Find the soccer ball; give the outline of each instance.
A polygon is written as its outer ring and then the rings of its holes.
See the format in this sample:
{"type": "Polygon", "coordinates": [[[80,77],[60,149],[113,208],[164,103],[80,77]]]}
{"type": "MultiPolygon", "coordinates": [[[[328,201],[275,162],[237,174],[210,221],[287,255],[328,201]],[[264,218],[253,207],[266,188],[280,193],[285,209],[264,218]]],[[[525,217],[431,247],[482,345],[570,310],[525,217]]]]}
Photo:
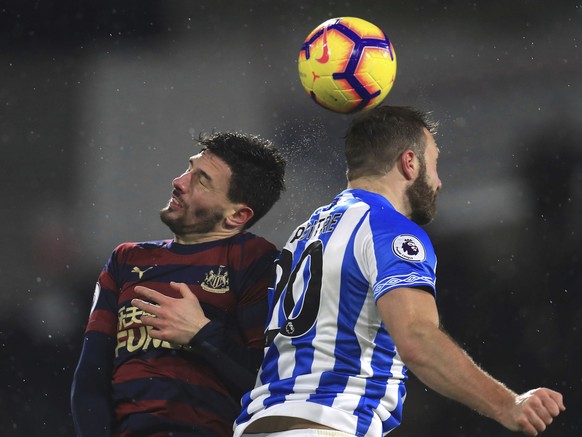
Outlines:
{"type": "Polygon", "coordinates": [[[396,73],[396,56],[393,46],[383,31],[373,24],[362,19],[353,17],[343,17],[330,19],[319,25],[308,35],[300,50],[298,61],[299,76],[304,88],[316,103],[334,112],[349,113],[373,108],[382,102],[392,87],[396,73]]]}

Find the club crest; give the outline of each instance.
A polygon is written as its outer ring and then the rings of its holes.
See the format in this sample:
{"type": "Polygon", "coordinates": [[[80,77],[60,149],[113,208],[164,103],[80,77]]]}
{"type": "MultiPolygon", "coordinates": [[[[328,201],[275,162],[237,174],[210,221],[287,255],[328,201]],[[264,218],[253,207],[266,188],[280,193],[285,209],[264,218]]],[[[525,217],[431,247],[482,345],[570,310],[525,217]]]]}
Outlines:
{"type": "Polygon", "coordinates": [[[205,278],[200,285],[202,289],[208,292],[221,294],[229,291],[229,278],[227,270],[223,271],[227,267],[220,265],[217,272],[210,270],[210,272],[206,273],[205,278]]]}

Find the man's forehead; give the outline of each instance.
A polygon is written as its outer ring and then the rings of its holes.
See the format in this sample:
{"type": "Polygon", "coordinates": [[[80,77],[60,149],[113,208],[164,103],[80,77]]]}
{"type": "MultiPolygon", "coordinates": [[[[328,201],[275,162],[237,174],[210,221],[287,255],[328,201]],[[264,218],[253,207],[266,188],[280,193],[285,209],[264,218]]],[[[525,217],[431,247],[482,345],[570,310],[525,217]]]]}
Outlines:
{"type": "Polygon", "coordinates": [[[222,173],[230,174],[231,172],[230,166],[220,157],[207,150],[203,150],[197,154],[190,157],[189,161],[192,166],[195,162],[196,163],[203,166],[207,169],[210,170],[214,169],[222,173]]]}
{"type": "Polygon", "coordinates": [[[189,158],[189,161],[192,162],[192,161],[201,157],[203,153],[203,151],[199,152],[197,154],[193,155],[189,158]]]}
{"type": "Polygon", "coordinates": [[[438,154],[440,153],[440,149],[433,135],[427,130],[425,130],[425,133],[427,137],[427,148],[434,148],[438,154]]]}

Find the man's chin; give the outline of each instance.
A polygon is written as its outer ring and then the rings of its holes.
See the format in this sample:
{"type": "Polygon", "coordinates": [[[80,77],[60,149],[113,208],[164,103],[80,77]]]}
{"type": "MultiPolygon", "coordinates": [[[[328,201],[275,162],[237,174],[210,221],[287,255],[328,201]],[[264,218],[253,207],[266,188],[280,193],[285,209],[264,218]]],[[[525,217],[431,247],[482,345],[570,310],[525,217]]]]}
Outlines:
{"type": "Polygon", "coordinates": [[[430,210],[416,211],[411,216],[411,220],[420,226],[424,226],[430,224],[435,219],[436,213],[435,208],[430,210]]]}
{"type": "Polygon", "coordinates": [[[175,223],[176,219],[173,215],[173,210],[170,209],[172,208],[166,207],[160,211],[160,217],[161,221],[169,227],[172,228],[174,223],[175,223]]]}

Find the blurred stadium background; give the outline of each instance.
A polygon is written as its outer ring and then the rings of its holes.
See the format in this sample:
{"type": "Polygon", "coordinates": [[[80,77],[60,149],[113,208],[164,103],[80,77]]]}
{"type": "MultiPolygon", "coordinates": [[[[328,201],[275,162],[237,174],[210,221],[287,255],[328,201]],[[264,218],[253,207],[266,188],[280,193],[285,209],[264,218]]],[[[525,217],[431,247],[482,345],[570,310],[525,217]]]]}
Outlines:
{"type": "MultiPolygon", "coordinates": [[[[440,174],[444,184],[437,221],[428,227],[439,254],[438,301],[445,327],[484,368],[518,392],[542,385],[564,392],[568,409],[544,436],[582,436],[580,381],[582,290],[581,252],[582,214],[582,4],[578,1],[551,2],[520,0],[509,2],[480,0],[374,1],[153,1],[3,0],[0,4],[0,194],[2,199],[0,273],[2,278],[0,313],[0,432],[2,436],[73,436],[68,394],[97,275],[115,245],[121,242],[171,237],[158,218],[158,211],[168,201],[171,179],[183,171],[198,133],[216,130],[240,130],[272,138],[289,159],[286,195],[272,213],[253,229],[281,246],[293,227],[316,206],[327,201],[345,186],[342,136],[351,116],[329,113],[311,102],[300,86],[295,60],[304,37],[317,25],[334,16],[358,16],[379,25],[393,41],[398,59],[398,75],[386,103],[430,109],[440,122],[440,174]]],[[[393,436],[513,436],[493,422],[431,392],[412,376],[402,425],[393,436]]]]}

